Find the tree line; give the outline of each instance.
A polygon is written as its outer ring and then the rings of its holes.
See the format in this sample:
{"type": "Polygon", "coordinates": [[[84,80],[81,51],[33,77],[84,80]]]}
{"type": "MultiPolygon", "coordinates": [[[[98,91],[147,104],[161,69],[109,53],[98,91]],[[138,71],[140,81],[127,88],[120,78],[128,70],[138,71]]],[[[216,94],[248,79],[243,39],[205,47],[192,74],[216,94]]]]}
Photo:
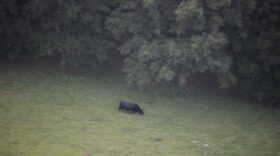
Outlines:
{"type": "Polygon", "coordinates": [[[247,95],[259,100],[275,100],[280,98],[280,24],[279,20],[280,8],[280,1],[275,0],[145,0],[7,0],[0,0],[0,55],[1,61],[17,61],[29,56],[35,59],[39,56],[51,56],[57,58],[61,67],[87,65],[96,65],[115,56],[116,52],[124,57],[124,65],[123,70],[126,74],[128,84],[143,87],[153,83],[173,84],[181,88],[187,88],[192,78],[201,74],[213,76],[221,88],[236,89],[244,95],[247,95]]]}

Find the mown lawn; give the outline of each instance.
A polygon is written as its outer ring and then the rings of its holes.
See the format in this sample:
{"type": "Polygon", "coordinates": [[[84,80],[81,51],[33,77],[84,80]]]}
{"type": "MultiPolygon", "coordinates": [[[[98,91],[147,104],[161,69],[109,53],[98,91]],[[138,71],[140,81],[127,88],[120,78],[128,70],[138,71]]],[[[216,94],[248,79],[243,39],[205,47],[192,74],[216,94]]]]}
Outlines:
{"type": "Polygon", "coordinates": [[[0,156],[109,156],[280,156],[280,110],[274,110],[233,98],[214,96],[198,96],[186,98],[172,97],[145,91],[139,91],[126,87],[121,76],[97,72],[89,76],[67,76],[48,70],[37,68],[1,68],[0,75],[0,156]],[[137,102],[144,108],[145,115],[123,113],[117,111],[118,102],[122,99],[137,102]]]}

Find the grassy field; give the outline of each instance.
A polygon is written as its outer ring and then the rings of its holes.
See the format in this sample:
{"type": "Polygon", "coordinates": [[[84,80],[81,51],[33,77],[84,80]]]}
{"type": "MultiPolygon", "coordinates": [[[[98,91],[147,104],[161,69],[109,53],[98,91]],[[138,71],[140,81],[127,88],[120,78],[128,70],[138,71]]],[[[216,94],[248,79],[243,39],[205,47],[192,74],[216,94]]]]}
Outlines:
{"type": "Polygon", "coordinates": [[[0,73],[0,156],[7,156],[137,156],[280,156],[280,111],[262,107],[237,99],[215,96],[198,96],[186,98],[163,96],[165,95],[146,91],[139,91],[126,87],[121,76],[116,76],[104,73],[101,74],[97,72],[87,76],[75,75],[68,77],[49,70],[37,68],[18,68],[10,69],[2,67],[0,73]],[[145,115],[123,113],[117,111],[118,103],[121,99],[124,99],[138,103],[144,108],[145,115]]]}

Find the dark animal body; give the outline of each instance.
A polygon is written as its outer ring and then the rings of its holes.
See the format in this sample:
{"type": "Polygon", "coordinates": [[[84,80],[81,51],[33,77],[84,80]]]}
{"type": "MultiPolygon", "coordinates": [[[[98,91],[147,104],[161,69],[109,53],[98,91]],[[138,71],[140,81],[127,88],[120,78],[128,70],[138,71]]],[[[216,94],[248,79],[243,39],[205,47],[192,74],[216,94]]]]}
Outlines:
{"type": "Polygon", "coordinates": [[[143,110],[138,104],[124,101],[120,101],[118,110],[120,111],[120,110],[124,111],[128,111],[134,113],[138,113],[142,115],[144,114],[143,110]]]}

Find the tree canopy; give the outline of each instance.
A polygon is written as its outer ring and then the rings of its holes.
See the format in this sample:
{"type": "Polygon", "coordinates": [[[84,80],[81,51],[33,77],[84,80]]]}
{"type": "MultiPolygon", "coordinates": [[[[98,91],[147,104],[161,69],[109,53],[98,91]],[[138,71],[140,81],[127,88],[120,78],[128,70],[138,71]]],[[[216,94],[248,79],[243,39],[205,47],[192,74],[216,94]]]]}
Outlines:
{"type": "Polygon", "coordinates": [[[171,83],[181,88],[187,88],[190,84],[190,79],[200,74],[213,75],[221,88],[236,89],[245,95],[248,95],[260,100],[265,99],[275,99],[280,98],[280,24],[279,20],[280,2],[276,0],[261,1],[257,0],[132,0],[31,0],[1,0],[0,5],[0,54],[1,60],[16,61],[27,57],[50,56],[58,58],[61,67],[70,66],[78,66],[83,64],[94,65],[113,57],[118,53],[123,56],[124,65],[123,70],[127,76],[127,82],[131,85],[142,87],[154,83],[171,83]]]}

